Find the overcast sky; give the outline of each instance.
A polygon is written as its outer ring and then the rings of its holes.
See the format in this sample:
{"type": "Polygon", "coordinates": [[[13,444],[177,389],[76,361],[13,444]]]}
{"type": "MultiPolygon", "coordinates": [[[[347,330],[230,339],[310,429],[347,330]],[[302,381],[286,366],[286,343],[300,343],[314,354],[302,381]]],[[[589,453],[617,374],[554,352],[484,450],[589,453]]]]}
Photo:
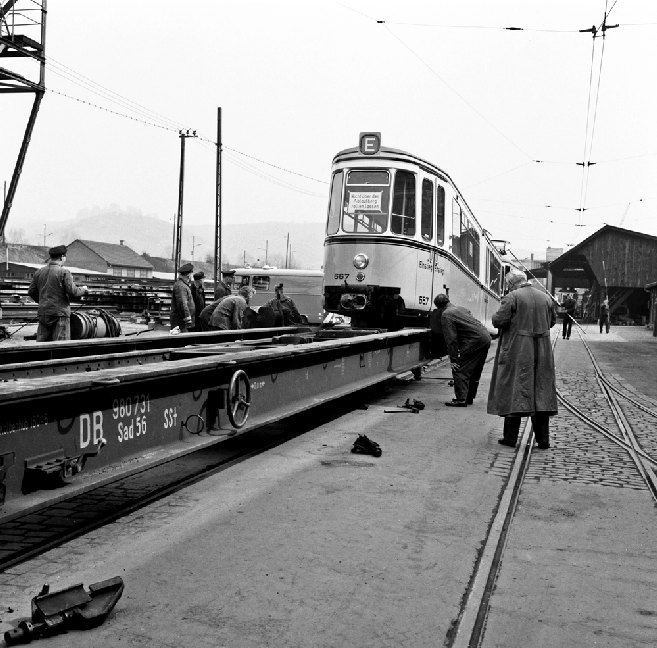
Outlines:
{"type": "MultiPolygon", "coordinates": [[[[653,0],[448,0],[230,0],[196,0],[192,3],[169,0],[52,0],[48,3],[46,92],[6,230],[21,228],[21,221],[73,219],[82,208],[115,204],[171,221],[177,209],[180,154],[179,128],[195,129],[200,138],[186,140],[185,223],[214,223],[216,108],[223,112],[223,214],[226,224],[271,221],[324,222],[331,160],[337,151],[356,145],[360,131],[381,131],[384,145],[411,151],[437,164],[452,176],[481,224],[496,238],[510,240],[513,251],[544,257],[546,247],[575,245],[606,223],[657,235],[657,92],[654,85],[657,56],[657,3],[653,0]],[[602,23],[606,6],[610,11],[605,39],[577,31],[602,23]]],[[[5,93],[1,97],[0,179],[9,181],[33,97],[5,93]]]]}

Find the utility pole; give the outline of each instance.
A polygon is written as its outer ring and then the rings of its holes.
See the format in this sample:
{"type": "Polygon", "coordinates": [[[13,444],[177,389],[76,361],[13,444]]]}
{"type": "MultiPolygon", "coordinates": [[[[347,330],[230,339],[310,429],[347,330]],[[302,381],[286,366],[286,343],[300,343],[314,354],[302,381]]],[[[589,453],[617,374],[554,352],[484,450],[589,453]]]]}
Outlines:
{"type": "Polygon", "coordinates": [[[222,131],[222,116],[221,107],[217,108],[217,140],[216,145],[217,149],[216,160],[216,203],[215,214],[214,267],[214,287],[217,288],[221,279],[222,259],[221,249],[222,245],[222,200],[221,191],[222,187],[221,176],[222,131]]]}
{"type": "Polygon", "coordinates": [[[181,144],[180,165],[179,187],[178,210],[176,222],[176,232],[174,258],[174,275],[177,276],[181,261],[182,228],[183,212],[184,178],[185,150],[185,142],[187,138],[193,138],[197,137],[196,132],[188,130],[184,131],[180,130],[179,135],[181,144]]]}
{"type": "Polygon", "coordinates": [[[289,266],[289,255],[288,257],[289,251],[289,232],[287,233],[286,244],[285,267],[287,269],[289,266]]]}

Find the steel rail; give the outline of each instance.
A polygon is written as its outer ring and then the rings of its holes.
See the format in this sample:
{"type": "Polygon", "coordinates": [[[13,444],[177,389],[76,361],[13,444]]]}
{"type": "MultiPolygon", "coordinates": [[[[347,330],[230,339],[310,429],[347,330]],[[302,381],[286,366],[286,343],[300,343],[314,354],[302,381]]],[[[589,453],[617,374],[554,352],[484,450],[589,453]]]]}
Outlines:
{"type": "MultiPolygon", "coordinates": [[[[644,453],[634,434],[631,426],[612,391],[603,379],[603,373],[596,360],[589,346],[582,337],[582,342],[591,360],[595,373],[598,384],[608,403],[617,425],[627,444],[626,450],[631,457],[643,479],[651,493],[653,498],[657,503],[657,477],[651,466],[644,463],[644,453]]],[[[654,463],[654,460],[648,456],[648,461],[654,463]]]]}
{"type": "MultiPolygon", "coordinates": [[[[526,473],[531,460],[534,438],[530,417],[526,417],[519,444],[509,475],[500,493],[497,506],[466,591],[459,616],[448,633],[448,647],[453,648],[479,648],[482,643],[490,606],[490,602],[501,567],[504,551],[526,473]]],[[[552,341],[552,349],[556,346],[557,336],[552,341]]]]}

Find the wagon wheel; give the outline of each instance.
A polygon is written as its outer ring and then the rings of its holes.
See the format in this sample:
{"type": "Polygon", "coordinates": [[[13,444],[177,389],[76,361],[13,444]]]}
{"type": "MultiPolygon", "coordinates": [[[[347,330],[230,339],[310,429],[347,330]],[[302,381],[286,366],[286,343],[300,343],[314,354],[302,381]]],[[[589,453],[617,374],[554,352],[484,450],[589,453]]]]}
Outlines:
{"type": "Polygon", "coordinates": [[[227,414],[230,422],[233,427],[238,429],[244,426],[248,417],[248,411],[250,407],[250,384],[247,374],[242,370],[238,370],[232,375],[228,391],[227,408],[227,414]]]}

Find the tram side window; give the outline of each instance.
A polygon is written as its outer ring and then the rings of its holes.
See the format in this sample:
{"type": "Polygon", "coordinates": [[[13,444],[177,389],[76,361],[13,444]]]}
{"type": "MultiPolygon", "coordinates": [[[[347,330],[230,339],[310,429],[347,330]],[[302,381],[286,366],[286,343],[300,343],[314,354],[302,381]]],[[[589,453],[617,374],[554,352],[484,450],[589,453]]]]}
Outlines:
{"type": "Polygon", "coordinates": [[[469,266],[468,259],[468,254],[470,249],[469,228],[469,220],[465,214],[461,213],[460,245],[459,254],[459,258],[469,266]]]}
{"type": "Polygon", "coordinates": [[[432,239],[433,233],[433,182],[428,179],[423,179],[422,187],[421,208],[421,235],[424,240],[429,241],[432,239]]]}
{"type": "Polygon", "coordinates": [[[327,234],[336,234],[339,228],[341,209],[341,204],[343,177],[343,171],[337,171],[333,176],[332,180],[329,207],[327,223],[327,234]]]}
{"type": "Polygon", "coordinates": [[[461,208],[454,198],[452,206],[452,225],[451,248],[453,254],[460,258],[461,222],[461,208]]]}
{"type": "Polygon", "coordinates": [[[478,277],[480,273],[480,235],[471,222],[470,225],[469,231],[470,247],[468,257],[468,266],[478,277]]]}
{"type": "Polygon", "coordinates": [[[460,257],[467,267],[477,275],[479,275],[480,241],[479,234],[468,217],[462,214],[461,225],[460,252],[460,257]]]}
{"type": "Polygon", "coordinates": [[[501,294],[501,266],[500,262],[493,254],[490,249],[487,249],[488,261],[488,270],[487,283],[490,290],[497,294],[501,294]]]}
{"type": "Polygon", "coordinates": [[[343,206],[343,231],[350,233],[362,233],[375,234],[384,232],[387,228],[390,190],[390,175],[388,170],[366,169],[364,170],[350,170],[347,175],[343,206]]]}
{"type": "Polygon", "coordinates": [[[415,184],[415,175],[411,172],[398,170],[395,176],[392,208],[391,229],[393,233],[400,234],[407,236],[414,236],[416,231],[415,184]]]}
{"type": "Polygon", "coordinates": [[[436,212],[436,231],[437,243],[441,246],[444,242],[445,218],[445,190],[441,185],[437,185],[436,205],[437,203],[436,212]]]}
{"type": "Polygon", "coordinates": [[[270,276],[258,276],[254,275],[252,281],[252,286],[255,290],[260,291],[268,291],[270,284],[270,276]]]}

